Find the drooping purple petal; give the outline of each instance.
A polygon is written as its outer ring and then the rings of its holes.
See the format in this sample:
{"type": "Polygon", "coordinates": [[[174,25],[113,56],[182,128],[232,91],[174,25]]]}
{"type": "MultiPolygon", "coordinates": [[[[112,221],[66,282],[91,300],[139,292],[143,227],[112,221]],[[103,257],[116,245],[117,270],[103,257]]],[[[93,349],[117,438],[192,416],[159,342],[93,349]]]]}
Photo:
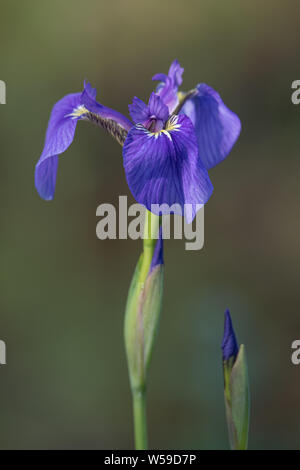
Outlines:
{"type": "Polygon", "coordinates": [[[84,107],[89,111],[96,114],[105,119],[109,119],[114,121],[126,130],[128,131],[133,125],[127,117],[120,113],[97,102],[95,98],[91,93],[91,89],[89,84],[85,83],[85,87],[83,92],[81,96],[81,101],[84,107]]]}
{"type": "Polygon", "coordinates": [[[194,97],[186,101],[181,112],[189,117],[194,124],[199,146],[199,155],[205,167],[209,169],[221,162],[228,155],[236,141],[240,133],[241,127],[241,122],[237,115],[226,107],[218,93],[206,84],[201,84],[197,86],[198,94],[194,97]]]}
{"type": "Polygon", "coordinates": [[[56,157],[64,152],[70,145],[73,141],[76,127],[78,120],[85,119],[89,119],[95,122],[95,116],[89,116],[89,113],[95,113],[102,118],[111,121],[109,127],[106,122],[105,128],[109,132],[120,142],[124,142],[128,131],[133,125],[127,118],[119,113],[96,102],[96,90],[89,83],[85,82],[83,93],[70,94],[61,99],[53,108],[50,118],[46,135],[44,149],[35,169],[35,182],[36,188],[40,196],[46,200],[51,200],[54,196],[58,162],[56,157]]]}
{"type": "Polygon", "coordinates": [[[132,194],[139,203],[145,205],[147,209],[156,214],[176,213],[185,214],[188,223],[192,221],[196,213],[209,198],[213,189],[209,177],[198,156],[198,147],[193,125],[189,118],[183,115],[172,117],[167,124],[166,129],[156,133],[150,132],[141,125],[137,125],[129,131],[128,135],[123,148],[124,165],[127,181],[132,194]],[[168,206],[162,207],[163,204],[168,206]]]}
{"type": "Polygon", "coordinates": [[[73,141],[76,127],[79,116],[76,118],[69,116],[81,105],[81,93],[67,95],[54,105],[49,122],[43,152],[35,168],[35,182],[36,188],[40,196],[46,200],[52,200],[54,195],[57,170],[57,156],[65,151],[73,141]]]}
{"type": "Polygon", "coordinates": [[[35,185],[37,189],[40,196],[45,200],[52,200],[55,192],[56,181],[58,162],[58,156],[54,155],[47,158],[41,162],[36,166],[35,175],[35,185]]]}

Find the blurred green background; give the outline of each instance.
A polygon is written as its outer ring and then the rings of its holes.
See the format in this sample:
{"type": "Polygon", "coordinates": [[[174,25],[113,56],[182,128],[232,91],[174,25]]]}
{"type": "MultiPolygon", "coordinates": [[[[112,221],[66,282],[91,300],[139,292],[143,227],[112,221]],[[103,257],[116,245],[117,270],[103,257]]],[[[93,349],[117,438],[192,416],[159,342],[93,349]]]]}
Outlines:
{"type": "Polygon", "coordinates": [[[128,287],[141,247],[141,241],[101,241],[96,238],[96,208],[101,202],[116,203],[119,195],[127,195],[133,201],[126,184],[119,145],[101,129],[80,122],[73,144],[60,160],[55,200],[48,204],[38,197],[33,183],[34,166],[42,150],[47,123],[52,105],[67,93],[80,91],[86,77],[97,87],[99,101],[124,113],[135,94],[146,101],[153,87],[152,74],[166,71],[176,57],[185,68],[184,89],[188,90],[199,82],[207,83],[219,91],[226,104],[240,116],[243,126],[241,137],[228,159],[210,172],[215,191],[205,210],[205,248],[198,252],[184,251],[184,241],[168,241],[165,245],[165,293],[161,325],[150,374],[148,409],[151,449],[228,449],[224,408],[220,343],[222,338],[224,309],[230,307],[239,340],[247,347],[252,397],[250,449],[284,449],[300,447],[300,369],[290,363],[291,342],[300,338],[299,285],[300,243],[299,135],[300,107],[291,104],[291,81],[300,78],[299,49],[300,3],[288,0],[255,1],[165,1],[35,0],[0,0],[0,79],[7,83],[7,105],[0,106],[1,198],[1,290],[0,338],[7,342],[7,365],[0,368],[0,448],[5,449],[49,449],[80,448],[124,449],[133,447],[131,404],[123,342],[123,316],[128,287]]]}

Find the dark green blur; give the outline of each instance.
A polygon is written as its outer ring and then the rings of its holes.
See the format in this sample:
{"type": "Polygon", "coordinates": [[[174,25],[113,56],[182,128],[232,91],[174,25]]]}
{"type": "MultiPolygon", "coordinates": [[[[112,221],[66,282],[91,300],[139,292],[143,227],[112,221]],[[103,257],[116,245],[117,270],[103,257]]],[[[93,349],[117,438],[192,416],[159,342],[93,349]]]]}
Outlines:
{"type": "Polygon", "coordinates": [[[7,83],[7,105],[0,105],[0,185],[1,203],[0,338],[7,342],[7,365],[0,368],[0,449],[44,449],[87,448],[124,449],[133,447],[131,401],[123,340],[123,319],[128,287],[141,250],[141,241],[99,241],[96,237],[96,207],[101,203],[117,203],[119,195],[130,195],[124,175],[120,146],[100,129],[80,122],[73,144],[60,160],[55,201],[46,203],[38,197],[33,184],[34,166],[41,153],[51,106],[66,93],[80,91],[85,77],[97,87],[99,101],[124,113],[134,95],[146,100],[153,88],[152,74],[166,71],[176,57],[185,68],[184,89],[190,89],[198,82],[205,82],[219,91],[226,104],[241,116],[243,129],[240,139],[228,159],[210,172],[215,191],[205,210],[205,247],[201,252],[184,251],[184,241],[165,242],[165,290],[161,326],[150,369],[148,406],[150,447],[165,449],[228,449],[227,431],[224,408],[221,346],[224,309],[230,308],[240,342],[246,344],[251,392],[251,421],[249,447],[263,449],[300,448],[300,368],[290,364],[291,342],[300,337],[299,263],[300,259],[299,178],[300,106],[291,105],[291,82],[300,78],[299,29],[300,5],[292,0],[246,1],[239,0],[173,1],[27,0],[0,1],[0,79],[7,83]]]}

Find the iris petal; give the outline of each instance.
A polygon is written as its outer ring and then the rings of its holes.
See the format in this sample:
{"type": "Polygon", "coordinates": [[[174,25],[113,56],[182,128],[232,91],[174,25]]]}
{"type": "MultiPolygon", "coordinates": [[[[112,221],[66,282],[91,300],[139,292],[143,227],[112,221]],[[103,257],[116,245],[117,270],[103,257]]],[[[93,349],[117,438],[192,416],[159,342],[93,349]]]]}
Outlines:
{"type": "Polygon", "coordinates": [[[200,157],[206,169],[212,168],[226,158],[236,141],[240,133],[241,127],[241,123],[239,117],[225,106],[219,94],[213,89],[204,83],[197,86],[198,94],[194,97],[186,101],[181,111],[190,118],[194,125],[198,141],[200,157]]]}
{"type": "Polygon", "coordinates": [[[171,65],[169,69],[168,76],[172,79],[175,86],[178,87],[182,84],[183,78],[182,80],[182,75],[184,71],[184,68],[181,67],[178,61],[179,60],[174,60],[171,65]]]}
{"type": "Polygon", "coordinates": [[[84,89],[85,91],[91,99],[96,99],[97,93],[97,92],[96,88],[93,88],[91,84],[85,80],[84,83],[84,89]]]}
{"type": "Polygon", "coordinates": [[[171,78],[170,77],[166,77],[166,79],[165,83],[163,87],[157,89],[156,91],[160,96],[163,101],[168,108],[169,109],[169,113],[172,114],[172,113],[177,106],[178,104],[177,87],[175,87],[171,78]]]}
{"type": "Polygon", "coordinates": [[[36,188],[40,196],[46,200],[50,200],[54,197],[57,167],[57,155],[61,154],[69,147],[73,140],[78,119],[70,116],[81,104],[81,93],[77,93],[68,95],[61,99],[54,107],[51,114],[46,135],[44,150],[36,166],[35,173],[35,182],[36,188]]]}
{"type": "Polygon", "coordinates": [[[132,118],[135,123],[142,123],[145,125],[149,119],[154,118],[161,121],[165,123],[169,116],[169,112],[168,108],[164,103],[161,97],[156,93],[152,92],[149,99],[148,106],[143,101],[136,97],[134,97],[132,104],[129,105],[129,111],[132,118]]]}
{"type": "Polygon", "coordinates": [[[164,102],[168,107],[170,115],[174,111],[178,104],[178,95],[177,97],[178,88],[182,82],[182,74],[184,70],[180,65],[178,61],[174,60],[171,65],[169,69],[168,75],[162,74],[157,74],[153,76],[152,80],[156,81],[157,80],[161,82],[156,89],[156,93],[158,93],[164,102]]]}
{"type": "Polygon", "coordinates": [[[167,75],[163,73],[157,73],[159,74],[155,74],[152,78],[153,81],[160,81],[164,83],[166,82],[167,75]]]}
{"type": "Polygon", "coordinates": [[[40,196],[45,200],[52,200],[55,192],[56,179],[57,173],[58,161],[58,157],[59,156],[55,155],[45,159],[36,166],[35,177],[35,184],[40,196]]]}
{"type": "Polygon", "coordinates": [[[168,108],[164,103],[160,96],[157,94],[153,92],[150,96],[149,102],[148,107],[149,105],[149,114],[156,117],[156,119],[166,122],[169,116],[169,112],[168,108]]]}
{"type": "Polygon", "coordinates": [[[140,123],[144,122],[148,119],[149,115],[149,109],[148,107],[143,101],[136,97],[134,97],[133,100],[132,104],[128,105],[130,115],[134,122],[136,123],[140,123]]]}
{"type": "Polygon", "coordinates": [[[73,141],[78,120],[85,119],[98,123],[114,136],[118,142],[123,144],[127,135],[128,130],[132,127],[132,123],[126,117],[114,110],[97,103],[96,99],[96,90],[89,83],[85,82],[84,89],[82,93],[71,94],[64,97],[53,107],[48,126],[43,152],[36,166],[35,173],[35,182],[36,188],[39,194],[43,199],[50,200],[54,198],[57,169],[58,163],[57,156],[65,151],[73,141]]]}
{"type": "Polygon", "coordinates": [[[91,89],[89,84],[85,82],[85,88],[83,92],[81,97],[81,101],[84,106],[89,111],[98,115],[102,118],[111,120],[115,122],[126,130],[129,130],[132,126],[131,121],[122,114],[97,102],[94,95],[92,95],[90,91],[91,89]]]}
{"type": "Polygon", "coordinates": [[[133,195],[139,203],[145,205],[147,209],[157,214],[170,213],[178,213],[185,214],[188,223],[192,221],[198,209],[208,201],[213,189],[209,177],[198,156],[198,147],[193,125],[188,117],[181,115],[172,118],[165,130],[157,133],[152,133],[139,124],[133,127],[129,132],[123,148],[124,167],[128,184],[133,195]],[[167,203],[165,208],[157,207],[167,203]]]}

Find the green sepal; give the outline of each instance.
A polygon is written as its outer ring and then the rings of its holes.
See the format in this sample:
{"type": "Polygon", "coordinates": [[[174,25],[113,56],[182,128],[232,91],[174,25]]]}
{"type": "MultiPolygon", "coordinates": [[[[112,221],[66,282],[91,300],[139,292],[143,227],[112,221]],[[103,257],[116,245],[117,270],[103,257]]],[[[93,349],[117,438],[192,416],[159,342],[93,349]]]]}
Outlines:
{"type": "MultiPolygon", "coordinates": [[[[249,409],[250,405],[249,394],[248,371],[245,349],[244,345],[241,344],[238,355],[229,375],[227,374],[228,380],[228,384],[225,380],[225,399],[226,413],[229,435],[230,445],[232,450],[246,450],[248,445],[249,415],[249,409]]],[[[226,365],[224,365],[224,376],[228,372],[226,369],[226,365]]]]}
{"type": "Polygon", "coordinates": [[[124,328],[125,342],[129,371],[131,386],[132,390],[143,390],[146,386],[147,374],[151,358],[154,343],[158,328],[162,301],[163,287],[163,275],[164,269],[163,265],[156,266],[147,277],[145,283],[141,281],[140,276],[143,263],[143,255],[141,255],[134,274],[129,291],[125,315],[125,324],[124,328]]]}

